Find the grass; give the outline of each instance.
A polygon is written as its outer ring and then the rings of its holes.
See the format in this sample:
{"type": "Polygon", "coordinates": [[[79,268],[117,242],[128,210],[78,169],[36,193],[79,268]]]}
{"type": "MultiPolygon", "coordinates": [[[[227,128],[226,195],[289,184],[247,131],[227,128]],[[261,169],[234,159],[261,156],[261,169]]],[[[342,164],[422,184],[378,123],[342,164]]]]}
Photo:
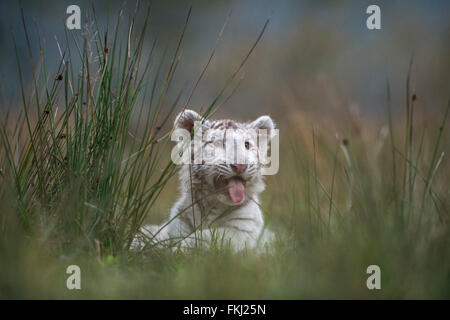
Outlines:
{"type": "MultiPolygon", "coordinates": [[[[172,93],[170,86],[179,63],[180,51],[190,15],[190,10],[173,53],[166,49],[158,60],[155,53],[159,43],[154,41],[149,55],[142,54],[150,15],[150,7],[139,25],[136,14],[127,20],[120,12],[111,30],[99,28],[92,10],[93,31],[87,29],[80,38],[67,31],[65,46],[60,44],[61,59],[53,72],[49,72],[43,47],[38,62],[34,59],[25,20],[23,34],[27,40],[31,64],[32,84],[25,83],[22,69],[24,64],[17,53],[17,64],[20,77],[22,111],[10,110],[1,118],[0,135],[0,235],[0,298],[271,298],[278,299],[325,298],[450,298],[449,168],[445,155],[448,151],[448,133],[445,129],[450,102],[437,118],[416,109],[417,97],[410,89],[411,67],[407,77],[405,118],[394,115],[388,83],[386,105],[387,128],[381,129],[369,120],[320,114],[321,121],[314,115],[297,111],[289,116],[296,126],[280,124],[281,144],[280,173],[267,179],[268,187],[263,196],[263,209],[266,222],[278,235],[273,255],[256,255],[250,252],[234,254],[223,248],[183,253],[152,247],[137,252],[128,250],[131,240],[144,221],[152,220],[160,208],[169,206],[173,202],[177,168],[168,160],[170,125],[176,109],[186,107],[215,53],[215,45],[185,104],[180,102],[181,93],[172,93]],[[382,290],[369,291],[366,286],[366,268],[373,264],[381,266],[382,290]],[[72,264],[80,265],[82,272],[82,290],[68,290],[66,268],[72,264]],[[323,125],[326,120],[338,122],[348,129],[342,130],[338,138],[323,125]]],[[[223,96],[251,54],[267,26],[267,21],[252,47],[204,112],[205,117],[212,116],[229,98],[223,96]]],[[[221,37],[228,22],[228,17],[217,39],[221,37]]]]}

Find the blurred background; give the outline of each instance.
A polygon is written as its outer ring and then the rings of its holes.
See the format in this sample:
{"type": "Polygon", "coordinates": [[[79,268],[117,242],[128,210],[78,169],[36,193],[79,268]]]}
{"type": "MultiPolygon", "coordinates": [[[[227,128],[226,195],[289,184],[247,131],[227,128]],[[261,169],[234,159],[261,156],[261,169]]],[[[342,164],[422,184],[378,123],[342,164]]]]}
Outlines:
{"type": "MultiPolygon", "coordinates": [[[[366,9],[374,1],[276,1],[260,0],[255,1],[195,1],[183,45],[181,58],[172,88],[174,95],[183,89],[181,103],[185,100],[208,58],[218,35],[229,13],[231,17],[214,57],[192,100],[192,106],[197,109],[210,103],[220,90],[229,76],[241,62],[261,30],[268,16],[271,20],[263,37],[239,76],[242,80],[236,92],[219,114],[248,120],[262,113],[268,113],[286,125],[296,125],[284,120],[294,109],[330,111],[338,104],[372,117],[385,116],[386,80],[391,81],[393,105],[403,111],[405,80],[410,59],[414,55],[413,84],[422,108],[429,110],[445,105],[450,86],[450,1],[376,1],[381,9],[381,30],[367,30],[366,25],[366,9]]],[[[125,18],[134,11],[135,1],[74,1],[21,1],[34,55],[39,57],[39,42],[43,48],[50,68],[56,68],[59,55],[56,40],[65,43],[65,30],[66,8],[73,3],[79,5],[82,12],[82,25],[92,22],[85,12],[93,5],[100,24],[113,26],[117,12],[123,5],[125,18]]],[[[17,64],[10,30],[16,34],[21,61],[27,63],[28,52],[21,19],[19,2],[3,0],[0,4],[0,24],[1,94],[3,103],[16,105],[19,97],[17,64]]],[[[163,51],[167,44],[173,52],[185,21],[190,1],[153,1],[150,27],[146,47],[149,52],[154,39],[158,41],[157,50],[163,51]]],[[[145,10],[146,2],[141,2],[141,11],[145,10]]],[[[22,68],[31,75],[27,65],[22,68]]]]}

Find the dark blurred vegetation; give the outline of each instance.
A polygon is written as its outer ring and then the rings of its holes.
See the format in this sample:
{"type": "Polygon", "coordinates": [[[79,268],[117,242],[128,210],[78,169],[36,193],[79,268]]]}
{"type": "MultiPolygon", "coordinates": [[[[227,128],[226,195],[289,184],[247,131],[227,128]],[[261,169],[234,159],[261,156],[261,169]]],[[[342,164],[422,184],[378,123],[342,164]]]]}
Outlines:
{"type": "MultiPolygon", "coordinates": [[[[228,73],[238,64],[268,16],[272,16],[271,22],[257,51],[246,66],[242,83],[227,107],[221,110],[220,116],[236,115],[245,120],[263,112],[269,112],[278,119],[287,113],[284,97],[296,94],[295,108],[301,109],[333,104],[338,100],[349,105],[357,105],[366,112],[376,116],[383,113],[386,79],[391,80],[393,105],[403,103],[404,80],[410,57],[415,56],[415,86],[424,103],[423,108],[430,110],[446,103],[446,94],[450,85],[450,21],[449,17],[450,5],[449,1],[377,1],[381,8],[382,30],[371,31],[366,28],[366,9],[370,1],[259,1],[196,1],[186,36],[181,61],[173,87],[175,91],[184,88],[187,96],[192,80],[200,71],[228,14],[232,12],[231,19],[204,80],[192,100],[193,106],[203,107],[206,101],[211,101],[225,80],[228,73]],[[324,86],[333,88],[334,95],[323,94],[324,86]]],[[[30,22],[30,36],[35,56],[39,55],[37,43],[39,35],[48,61],[59,58],[55,37],[61,42],[64,38],[65,11],[71,0],[58,1],[22,1],[26,19],[30,22]]],[[[14,1],[1,1],[0,6],[0,25],[1,93],[11,105],[17,103],[17,73],[11,40],[10,27],[17,33],[22,31],[19,3],[14,1]]],[[[158,51],[164,51],[165,45],[174,46],[190,2],[170,0],[166,1],[153,1],[153,13],[143,53],[148,53],[155,38],[159,41],[158,51]]],[[[94,4],[100,27],[104,27],[109,14],[111,24],[123,2],[102,0],[98,1],[76,1],[83,13],[82,24],[92,24],[92,17],[86,18],[85,12],[94,4]]],[[[18,39],[19,52],[22,57],[28,57],[26,39],[21,35],[18,39]]],[[[124,5],[126,17],[134,11],[135,1],[129,1],[124,5]]]]}

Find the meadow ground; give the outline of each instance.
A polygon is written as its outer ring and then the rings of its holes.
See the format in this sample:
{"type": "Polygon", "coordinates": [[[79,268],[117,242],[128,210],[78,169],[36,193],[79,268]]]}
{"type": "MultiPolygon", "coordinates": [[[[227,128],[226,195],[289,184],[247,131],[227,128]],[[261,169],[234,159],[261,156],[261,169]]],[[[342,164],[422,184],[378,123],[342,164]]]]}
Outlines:
{"type": "MultiPolygon", "coordinates": [[[[68,32],[66,42],[77,42],[75,49],[61,43],[62,56],[53,74],[43,56],[32,64],[32,83],[21,83],[21,106],[2,114],[0,132],[0,298],[106,298],[229,299],[394,298],[450,298],[450,196],[449,189],[450,169],[447,159],[449,148],[449,131],[446,125],[450,104],[429,112],[420,108],[422,102],[410,88],[411,74],[405,75],[405,100],[403,105],[391,105],[389,83],[386,88],[385,116],[377,121],[362,116],[344,105],[328,110],[298,110],[294,96],[284,100],[292,112],[276,121],[280,130],[280,169],[277,175],[267,177],[267,188],[262,197],[262,207],[267,225],[277,234],[274,253],[259,255],[252,252],[233,253],[226,248],[201,249],[186,253],[153,247],[138,251],[129,250],[131,239],[144,222],[160,223],[167,218],[169,209],[176,197],[178,168],[167,157],[172,145],[168,136],[175,112],[186,106],[169,89],[176,68],[184,30],[174,51],[157,58],[141,54],[147,22],[129,36],[130,24],[122,26],[119,18],[112,31],[94,30],[91,37],[76,39],[68,32]],[[74,264],[81,267],[81,290],[68,290],[66,268],[74,264]],[[368,265],[378,265],[381,270],[381,290],[367,290],[368,265]]],[[[215,100],[202,110],[207,118],[224,105],[240,67],[229,78],[215,100]]],[[[23,62],[17,57],[18,71],[22,75],[23,62]]]]}

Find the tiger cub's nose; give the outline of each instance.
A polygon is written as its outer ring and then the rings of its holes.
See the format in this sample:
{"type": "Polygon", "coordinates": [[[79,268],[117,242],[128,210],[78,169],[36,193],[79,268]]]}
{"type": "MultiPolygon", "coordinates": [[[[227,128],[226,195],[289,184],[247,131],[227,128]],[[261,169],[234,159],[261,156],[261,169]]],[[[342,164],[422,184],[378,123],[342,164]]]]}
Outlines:
{"type": "Polygon", "coordinates": [[[244,173],[248,166],[247,164],[231,164],[231,166],[233,170],[234,171],[239,174],[244,173]]]}

